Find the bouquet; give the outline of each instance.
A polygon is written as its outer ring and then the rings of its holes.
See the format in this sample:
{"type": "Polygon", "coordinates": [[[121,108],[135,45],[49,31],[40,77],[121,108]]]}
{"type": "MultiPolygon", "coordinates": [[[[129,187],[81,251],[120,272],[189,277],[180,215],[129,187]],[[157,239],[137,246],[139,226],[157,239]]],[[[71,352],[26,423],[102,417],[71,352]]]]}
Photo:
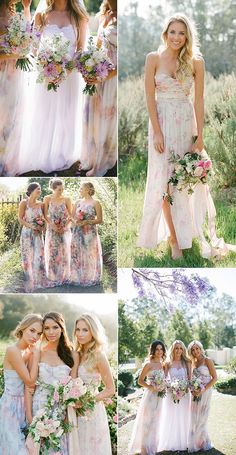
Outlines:
{"type": "MultiPolygon", "coordinates": [[[[108,57],[106,53],[102,48],[99,48],[94,44],[92,36],[91,38],[90,36],[88,44],[88,50],[83,52],[79,52],[76,58],[75,65],[77,69],[82,75],[86,79],[97,79],[98,81],[102,81],[108,76],[108,72],[116,68],[108,57]]],[[[84,89],[83,88],[83,93],[90,95],[94,95],[96,91],[95,84],[91,85],[87,83],[84,89]]]]}
{"type": "MultiPolygon", "coordinates": [[[[193,378],[192,379],[189,384],[190,391],[193,393],[194,392],[199,392],[205,389],[205,387],[202,380],[201,376],[194,374],[193,378]]],[[[201,399],[201,395],[199,396],[193,396],[193,401],[199,402],[201,399]]]]}
{"type": "MultiPolygon", "coordinates": [[[[172,187],[176,187],[178,191],[182,191],[184,189],[188,189],[188,194],[192,194],[194,191],[194,187],[197,183],[201,183],[206,184],[210,176],[214,175],[212,167],[212,163],[205,151],[203,151],[200,156],[198,153],[186,153],[182,159],[179,155],[176,156],[172,150],[171,154],[170,163],[172,163],[174,168],[171,176],[168,182],[172,187]]],[[[170,194],[164,194],[164,198],[166,197],[172,205],[173,200],[170,194]]]]}
{"type": "Polygon", "coordinates": [[[86,416],[93,411],[96,403],[92,390],[89,386],[84,384],[81,378],[72,379],[70,376],[64,378],[60,381],[58,386],[55,390],[54,395],[54,399],[61,403],[65,410],[68,406],[72,406],[79,405],[76,409],[76,414],[80,416],[86,416]]]}
{"type": "Polygon", "coordinates": [[[48,409],[43,408],[38,411],[32,421],[29,427],[29,434],[33,440],[35,444],[40,444],[40,454],[50,450],[60,453],[60,444],[61,438],[63,434],[69,431],[69,425],[64,422],[57,414],[57,411],[50,413],[48,409]]]}
{"type": "Polygon", "coordinates": [[[45,220],[41,217],[37,217],[33,219],[33,225],[36,227],[43,229],[45,228],[45,220]]]}
{"type": "Polygon", "coordinates": [[[181,399],[185,396],[188,390],[188,382],[187,380],[174,378],[175,379],[171,380],[168,386],[169,390],[171,394],[172,399],[174,403],[179,403],[181,399]]]}
{"type": "Polygon", "coordinates": [[[156,370],[150,378],[150,384],[156,388],[157,392],[157,396],[161,398],[164,398],[166,395],[167,384],[164,376],[162,371],[160,370],[161,371],[156,370]]]}
{"type": "Polygon", "coordinates": [[[54,218],[53,221],[56,226],[62,229],[64,229],[68,221],[68,217],[67,216],[62,214],[62,216],[59,215],[54,218]]]}
{"type": "Polygon", "coordinates": [[[86,219],[86,216],[84,211],[80,210],[79,209],[78,217],[78,221],[82,221],[86,219]]]}
{"type": "Polygon", "coordinates": [[[34,31],[30,23],[25,18],[23,13],[17,13],[9,20],[9,24],[7,28],[7,33],[0,37],[0,46],[5,53],[19,55],[16,64],[16,68],[20,67],[19,68],[24,71],[30,71],[32,64],[29,59],[28,56],[32,50],[36,47],[39,41],[40,35],[39,31],[34,31]]]}
{"type": "Polygon", "coordinates": [[[56,35],[45,37],[41,43],[39,51],[36,58],[36,64],[38,72],[37,83],[45,83],[47,87],[47,90],[52,90],[56,91],[59,86],[66,78],[68,74],[74,67],[74,65],[69,54],[70,41],[65,38],[63,34],[56,34],[56,35]]]}

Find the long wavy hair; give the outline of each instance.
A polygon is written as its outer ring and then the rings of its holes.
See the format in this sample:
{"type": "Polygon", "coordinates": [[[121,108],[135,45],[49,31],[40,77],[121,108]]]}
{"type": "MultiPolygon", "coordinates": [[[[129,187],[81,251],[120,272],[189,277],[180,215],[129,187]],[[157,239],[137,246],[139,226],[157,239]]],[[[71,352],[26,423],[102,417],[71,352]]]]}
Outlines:
{"type": "MultiPolygon", "coordinates": [[[[44,315],[43,320],[43,328],[45,323],[46,319],[51,319],[57,323],[60,327],[62,331],[61,334],[57,348],[57,352],[60,359],[67,365],[72,368],[74,364],[74,362],[72,354],[72,346],[70,342],[69,338],[67,334],[64,317],[60,313],[54,312],[49,312],[44,315]]],[[[44,336],[46,338],[45,333],[44,336]]]]}
{"type": "Polygon", "coordinates": [[[98,353],[103,351],[106,345],[107,341],[104,328],[99,320],[95,315],[84,313],[75,321],[74,332],[75,345],[75,349],[79,354],[81,358],[84,353],[84,345],[80,344],[77,339],[76,334],[77,322],[81,321],[85,322],[91,332],[92,338],[88,346],[86,346],[86,352],[88,355],[88,363],[94,364],[96,357],[98,353]]]}
{"type": "Polygon", "coordinates": [[[166,359],[166,349],[164,343],[160,340],[156,340],[152,342],[149,349],[149,357],[152,361],[155,356],[156,348],[159,344],[162,347],[163,353],[162,357],[163,361],[166,359]]]}
{"type": "Polygon", "coordinates": [[[1,4],[0,6],[4,6],[8,9],[11,14],[15,14],[16,11],[15,4],[10,5],[10,0],[1,0],[1,4]]]}
{"type": "Polygon", "coordinates": [[[194,364],[196,360],[197,359],[193,356],[192,351],[193,346],[198,346],[200,349],[203,356],[204,357],[206,357],[205,352],[203,346],[201,342],[197,340],[193,340],[188,346],[188,355],[190,359],[191,359],[194,364]]]}
{"type": "MultiPolygon", "coordinates": [[[[83,21],[87,21],[88,23],[88,15],[86,10],[85,7],[82,7],[77,0],[67,0],[67,6],[71,18],[74,22],[77,30],[78,36],[79,39],[80,29],[80,22],[83,21]]],[[[46,21],[46,17],[45,19],[46,14],[54,9],[54,6],[55,0],[46,0],[47,6],[46,10],[42,13],[42,19],[44,24],[46,21]]]]}
{"type": "Polygon", "coordinates": [[[182,82],[191,75],[193,74],[193,58],[201,57],[201,53],[199,47],[199,43],[197,31],[194,22],[189,19],[188,17],[183,14],[177,13],[169,18],[166,23],[163,29],[162,34],[162,40],[166,49],[167,45],[167,36],[170,25],[175,22],[180,22],[184,24],[186,28],[186,41],[184,45],[181,49],[177,58],[176,79],[182,82]]]}
{"type": "Polygon", "coordinates": [[[175,340],[172,344],[169,351],[169,357],[171,362],[175,361],[174,360],[174,351],[177,344],[179,344],[182,348],[181,362],[187,367],[187,363],[188,365],[190,362],[190,360],[187,354],[187,350],[185,344],[180,340],[175,340]]]}

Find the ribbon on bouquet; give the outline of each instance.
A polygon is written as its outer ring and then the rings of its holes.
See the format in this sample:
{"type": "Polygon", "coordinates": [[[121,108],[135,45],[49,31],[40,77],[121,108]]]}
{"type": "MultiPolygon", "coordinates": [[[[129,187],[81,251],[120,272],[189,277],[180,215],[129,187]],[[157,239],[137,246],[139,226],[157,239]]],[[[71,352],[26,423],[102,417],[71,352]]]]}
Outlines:
{"type": "Polygon", "coordinates": [[[40,443],[35,443],[30,435],[28,435],[26,439],[26,447],[29,453],[29,455],[39,455],[40,453],[40,443]]]}
{"type": "Polygon", "coordinates": [[[78,432],[78,428],[76,412],[74,407],[72,406],[68,406],[67,410],[68,422],[72,425],[72,429],[69,433],[69,455],[75,455],[73,454],[79,455],[79,447],[78,432]]]}

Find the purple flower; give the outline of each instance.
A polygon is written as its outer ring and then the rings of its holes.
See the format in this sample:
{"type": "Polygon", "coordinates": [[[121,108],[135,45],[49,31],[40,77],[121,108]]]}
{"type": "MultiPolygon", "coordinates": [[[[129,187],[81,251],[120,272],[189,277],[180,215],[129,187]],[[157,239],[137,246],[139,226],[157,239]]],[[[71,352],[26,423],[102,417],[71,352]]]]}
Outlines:
{"type": "Polygon", "coordinates": [[[58,74],[53,64],[51,63],[49,63],[44,69],[44,73],[45,77],[56,77],[58,74]]]}
{"type": "Polygon", "coordinates": [[[97,76],[103,78],[107,77],[108,73],[108,66],[106,61],[102,62],[100,62],[96,67],[96,72],[97,76]]]}

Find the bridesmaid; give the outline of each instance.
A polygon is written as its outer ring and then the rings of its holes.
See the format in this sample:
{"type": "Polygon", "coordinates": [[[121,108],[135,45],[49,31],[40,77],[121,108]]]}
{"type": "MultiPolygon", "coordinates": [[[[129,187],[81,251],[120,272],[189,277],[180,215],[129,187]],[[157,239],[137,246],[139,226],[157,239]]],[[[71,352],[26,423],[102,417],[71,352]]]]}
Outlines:
{"type": "Polygon", "coordinates": [[[35,345],[40,338],[42,333],[42,316],[35,314],[27,314],[24,318],[18,325],[15,330],[14,334],[18,341],[7,348],[3,363],[4,373],[5,389],[0,401],[0,453],[3,455],[12,455],[17,453],[19,455],[29,455],[25,447],[25,438],[23,432],[26,426],[25,417],[24,394],[24,384],[30,387],[34,385],[38,372],[38,365],[40,352],[35,345]],[[29,371],[26,366],[29,360],[31,357],[31,366],[29,371]]]}
{"type": "Polygon", "coordinates": [[[71,281],[82,286],[90,286],[99,284],[102,273],[102,252],[100,240],[98,232],[97,225],[103,223],[101,204],[93,198],[95,191],[93,184],[88,182],[82,184],[80,191],[81,198],[75,204],[72,216],[74,225],[72,238],[71,251],[71,281]]]}
{"type": "Polygon", "coordinates": [[[37,181],[29,184],[26,194],[27,198],[20,201],[18,217],[20,223],[23,227],[21,233],[20,241],[22,261],[22,265],[25,276],[25,288],[26,292],[31,292],[38,288],[43,288],[47,285],[47,281],[45,269],[44,254],[43,228],[36,221],[44,222],[43,209],[43,203],[38,199],[41,193],[41,188],[37,181]]]}
{"type": "MultiPolygon", "coordinates": [[[[38,379],[42,383],[55,386],[59,381],[74,372],[75,377],[77,373],[78,363],[76,363],[78,356],[72,350],[71,345],[66,330],[65,322],[63,317],[60,313],[54,312],[47,312],[43,319],[43,337],[46,342],[42,349],[40,354],[39,371],[38,379]]],[[[44,408],[47,401],[48,395],[46,388],[39,385],[37,385],[33,397],[33,404],[32,401],[32,395],[26,390],[26,414],[27,420],[30,424],[37,411],[44,408]]],[[[61,440],[61,446],[60,455],[68,455],[68,439],[65,435],[61,440]]],[[[27,442],[26,444],[30,455],[35,453],[35,447],[32,442],[31,438],[27,438],[27,442]]]]}
{"type": "Polygon", "coordinates": [[[209,450],[213,447],[212,446],[208,433],[207,426],[207,422],[209,414],[212,392],[212,388],[217,379],[217,376],[213,361],[206,357],[202,344],[198,341],[192,341],[188,347],[188,353],[192,361],[193,371],[193,377],[200,377],[205,387],[199,392],[193,393],[193,396],[200,397],[199,401],[192,401],[191,406],[191,416],[189,437],[188,446],[188,452],[192,453],[193,452],[209,450]]]}
{"type": "Polygon", "coordinates": [[[143,396],[138,410],[129,446],[129,454],[132,455],[139,453],[143,455],[155,455],[158,449],[160,421],[163,399],[157,395],[158,389],[152,383],[157,373],[164,381],[165,377],[164,370],[164,363],[166,356],[166,350],[163,342],[159,340],[154,340],[150,346],[149,359],[145,364],[138,379],[138,384],[146,389],[143,396]]]}
{"type": "MultiPolygon", "coordinates": [[[[80,169],[88,170],[86,176],[102,176],[115,165],[117,158],[117,69],[110,71],[105,81],[99,83],[95,80],[97,92],[94,96],[88,96],[85,102],[85,112],[82,149],[80,160],[81,164],[80,169]]],[[[116,68],[117,66],[117,0],[104,0],[102,6],[102,22],[98,34],[97,45],[106,51],[108,56],[116,68]]]]}
{"type": "MultiPolygon", "coordinates": [[[[23,95],[23,75],[22,71],[16,69],[15,67],[17,56],[12,54],[6,54],[0,45],[0,175],[4,175],[8,171],[5,169],[6,157],[6,146],[11,132],[17,120],[21,120],[16,116],[17,109],[22,103],[21,99],[23,95]]],[[[1,0],[0,9],[0,40],[6,33],[6,27],[8,27],[10,18],[15,15],[15,5],[19,0],[1,0]]],[[[22,4],[24,8],[24,14],[26,19],[30,20],[30,8],[31,0],[22,0],[22,4]]]]}
{"type": "MultiPolygon", "coordinates": [[[[181,398],[180,403],[174,403],[169,393],[168,393],[164,404],[163,405],[163,415],[161,420],[160,435],[160,440],[158,448],[159,451],[169,451],[187,450],[187,444],[190,416],[190,394],[188,391],[185,396],[181,398]]],[[[187,355],[186,348],[183,342],[179,340],[175,340],[171,346],[169,355],[170,359],[165,366],[165,370],[168,380],[178,379],[188,381],[191,379],[191,363],[187,355]]]]}
{"type": "Polygon", "coordinates": [[[72,207],[71,198],[63,196],[64,187],[63,182],[64,181],[58,178],[50,179],[49,186],[53,193],[52,196],[46,196],[44,199],[44,206],[45,216],[47,223],[47,227],[45,241],[45,250],[46,270],[48,278],[56,285],[60,285],[68,281],[70,277],[70,257],[71,237],[70,224],[72,207]]]}
{"type": "Polygon", "coordinates": [[[78,376],[87,384],[92,385],[95,389],[97,403],[93,412],[88,419],[82,417],[78,417],[78,435],[79,453],[89,455],[112,455],[110,437],[107,416],[104,404],[104,400],[110,397],[115,393],[115,389],[111,371],[105,352],[104,353],[105,337],[104,330],[99,320],[94,315],[84,314],[76,320],[75,325],[74,334],[76,341],[76,349],[79,354],[80,362],[78,370],[78,376]],[[100,393],[98,388],[101,382],[104,384],[104,388],[100,393]]]}

